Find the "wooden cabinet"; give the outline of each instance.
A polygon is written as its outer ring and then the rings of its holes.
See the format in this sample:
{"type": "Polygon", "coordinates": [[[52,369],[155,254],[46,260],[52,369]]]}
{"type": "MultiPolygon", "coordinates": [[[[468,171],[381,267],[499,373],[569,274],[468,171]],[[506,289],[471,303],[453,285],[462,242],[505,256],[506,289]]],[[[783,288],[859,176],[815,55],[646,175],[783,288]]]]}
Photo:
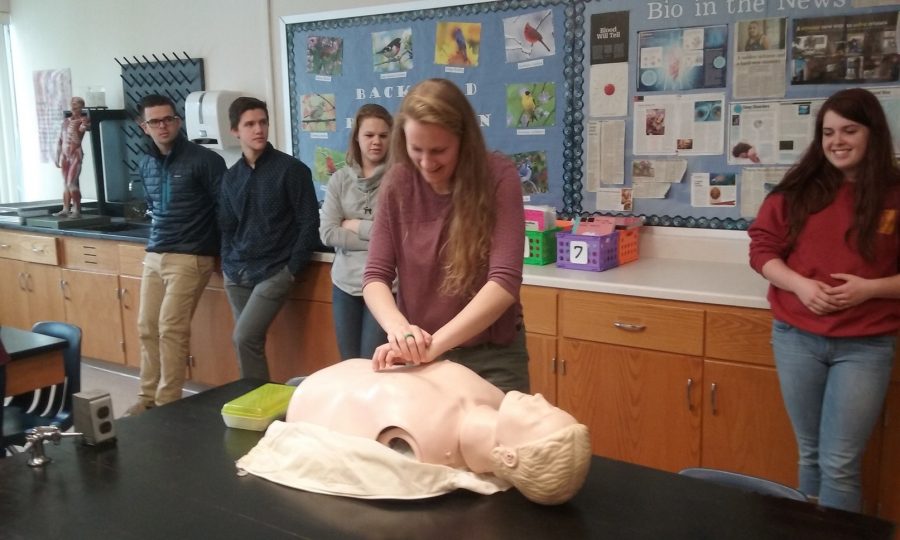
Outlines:
{"type": "MultiPolygon", "coordinates": [[[[691,466],[718,468],[758,476],[796,486],[797,450],[793,431],[784,407],[770,343],[771,317],[769,310],[712,305],[536,287],[523,287],[522,300],[526,323],[532,390],[555,396],[556,403],[590,428],[594,453],[672,471],[691,466]],[[548,315],[553,304],[558,304],[556,319],[548,315]]],[[[875,429],[863,460],[863,511],[898,520],[900,512],[900,484],[900,377],[900,368],[896,368],[882,424],[875,429]]]]}
{"type": "Polygon", "coordinates": [[[759,476],[792,486],[797,483],[797,448],[791,425],[784,408],[776,372],[773,368],[743,365],[706,359],[704,363],[703,383],[702,466],[721,469],[759,476]]]}
{"type": "MultiPolygon", "coordinates": [[[[137,322],[140,306],[140,288],[145,248],[140,244],[93,238],[69,236],[59,238],[0,229],[0,324],[28,328],[38,320],[64,320],[81,327],[83,332],[82,353],[84,357],[123,364],[140,369],[140,344],[137,322]]],[[[284,307],[270,329],[267,348],[273,380],[285,380],[293,376],[309,374],[339,360],[331,308],[330,263],[312,262],[294,287],[284,307]]],[[[188,359],[189,375],[195,381],[211,385],[219,385],[240,378],[231,339],[233,321],[221,274],[213,274],[193,317],[190,355],[188,359]]]]}
{"type": "Polygon", "coordinates": [[[62,285],[65,307],[66,320],[82,328],[82,356],[122,364],[126,363],[122,316],[118,270],[118,249],[117,242],[75,237],[61,238],[63,255],[62,285]]]}
{"type": "Polygon", "coordinates": [[[35,323],[40,321],[65,319],[63,298],[60,288],[61,270],[55,266],[0,259],[0,280],[3,284],[0,288],[4,306],[0,308],[0,323],[28,330],[35,323]]]}
{"type": "Polygon", "coordinates": [[[530,393],[542,393],[549,403],[557,405],[557,302],[558,293],[556,289],[530,286],[523,286],[520,292],[526,335],[526,346],[529,358],[530,393]]]}
{"type": "Polygon", "coordinates": [[[307,375],[341,360],[334,328],[331,303],[332,289],[330,274],[331,264],[313,261],[298,279],[282,309],[270,327],[267,342],[266,353],[269,360],[270,376],[275,382],[283,382],[292,377],[307,375]]]}
{"type": "Polygon", "coordinates": [[[122,322],[125,364],[131,367],[140,369],[141,355],[141,350],[139,333],[137,325],[140,307],[140,300],[141,278],[143,271],[144,246],[139,244],[119,244],[115,246],[118,260],[120,295],[120,311],[122,322]]]}
{"type": "Polygon", "coordinates": [[[529,358],[529,366],[530,392],[534,394],[541,393],[550,403],[558,406],[557,381],[558,364],[557,359],[557,338],[530,332],[526,332],[526,346],[529,358]]]}
{"type": "MultiPolygon", "coordinates": [[[[881,460],[879,473],[880,481],[880,487],[878,500],[877,515],[900,524],[900,382],[894,381],[889,389],[885,407],[883,429],[884,427],[881,454],[881,460]]],[[[900,528],[895,533],[895,539],[900,539],[900,528]]],[[[895,374],[900,373],[895,362],[895,374]]]]}
{"type": "Polygon", "coordinates": [[[189,364],[190,368],[190,378],[196,382],[216,386],[239,379],[237,360],[231,340],[234,325],[230,307],[225,291],[221,288],[207,287],[200,299],[192,320],[189,364]]]}
{"type": "Polygon", "coordinates": [[[706,309],[703,434],[701,464],[706,467],[723,469],[763,477],[789,485],[797,485],[797,448],[790,421],[784,408],[770,344],[771,316],[768,310],[709,305],[706,309]]]}
{"type": "Polygon", "coordinates": [[[270,375],[273,381],[283,382],[295,376],[308,375],[320,369],[340,361],[333,321],[331,304],[327,303],[289,298],[270,327],[267,342],[266,353],[269,361],[270,375]]]}
{"type": "Polygon", "coordinates": [[[120,311],[122,322],[124,349],[125,365],[140,369],[141,356],[139,332],[137,326],[140,307],[140,297],[141,279],[133,276],[119,275],[120,296],[120,311]]]}
{"type": "Polygon", "coordinates": [[[56,243],[54,237],[16,233],[8,231],[0,231],[0,311],[0,324],[26,329],[30,328],[36,322],[44,320],[64,320],[63,300],[60,290],[60,276],[56,243]]]}
{"type": "Polygon", "coordinates": [[[689,304],[643,299],[628,299],[611,295],[562,290],[559,300],[559,366],[557,394],[559,405],[590,427],[594,453],[666,470],[676,471],[700,464],[701,395],[703,332],[704,313],[701,308],[689,304]]]}
{"type": "Polygon", "coordinates": [[[125,364],[125,349],[120,301],[119,278],[117,274],[63,269],[62,274],[66,321],[82,328],[82,355],[88,357],[121,364],[125,364]]]}
{"type": "Polygon", "coordinates": [[[693,381],[700,381],[703,361],[697,357],[563,338],[560,343],[560,369],[558,379],[558,405],[587,425],[591,433],[592,447],[595,454],[671,471],[698,465],[700,461],[699,445],[701,424],[700,389],[693,381]]]}
{"type": "Polygon", "coordinates": [[[17,260],[0,258],[0,299],[0,325],[10,326],[22,329],[30,329],[29,321],[30,317],[28,313],[28,298],[23,279],[23,273],[24,263],[17,260]]]}

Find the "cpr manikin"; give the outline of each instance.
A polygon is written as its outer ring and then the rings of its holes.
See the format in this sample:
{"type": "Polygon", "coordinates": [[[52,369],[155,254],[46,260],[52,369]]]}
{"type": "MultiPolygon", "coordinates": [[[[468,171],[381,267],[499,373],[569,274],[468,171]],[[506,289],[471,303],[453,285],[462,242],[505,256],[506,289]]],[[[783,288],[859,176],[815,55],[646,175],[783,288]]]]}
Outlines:
{"type": "Polygon", "coordinates": [[[518,488],[529,499],[542,504],[559,504],[571,498],[583,484],[589,465],[591,451],[587,428],[567,413],[549,404],[542,396],[512,392],[505,394],[467,368],[449,361],[440,361],[413,367],[402,367],[384,371],[373,371],[369,360],[348,360],[321,370],[306,378],[295,391],[287,412],[286,422],[313,424],[341,434],[378,442],[423,463],[467,470],[477,474],[494,475],[518,488]]]}

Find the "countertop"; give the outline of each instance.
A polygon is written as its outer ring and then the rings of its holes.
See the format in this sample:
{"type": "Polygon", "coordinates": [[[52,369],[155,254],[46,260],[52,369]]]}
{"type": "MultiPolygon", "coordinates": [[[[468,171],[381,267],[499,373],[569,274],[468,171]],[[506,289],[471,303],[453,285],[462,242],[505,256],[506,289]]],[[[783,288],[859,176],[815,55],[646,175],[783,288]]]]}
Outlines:
{"type": "MultiPolygon", "coordinates": [[[[602,272],[581,271],[558,268],[553,264],[542,266],[524,265],[523,284],[529,285],[642,297],[765,309],[769,307],[766,297],[768,282],[744,263],[689,259],[684,258],[643,257],[636,261],[602,272]]],[[[52,229],[0,223],[0,228],[49,235],[84,237],[146,244],[148,227],[140,227],[119,231],[102,231],[82,229],[52,229]]],[[[333,253],[316,252],[312,260],[329,263],[333,261],[333,253]]],[[[668,238],[661,240],[670,243],[680,240],[668,238]]],[[[658,249],[649,249],[653,252],[665,252],[658,249]]]]}
{"type": "Polygon", "coordinates": [[[554,265],[538,266],[525,265],[523,284],[633,296],[766,309],[770,308],[766,297],[768,282],[746,264],[661,258],[644,258],[603,272],[593,272],[558,268],[554,265]]]}

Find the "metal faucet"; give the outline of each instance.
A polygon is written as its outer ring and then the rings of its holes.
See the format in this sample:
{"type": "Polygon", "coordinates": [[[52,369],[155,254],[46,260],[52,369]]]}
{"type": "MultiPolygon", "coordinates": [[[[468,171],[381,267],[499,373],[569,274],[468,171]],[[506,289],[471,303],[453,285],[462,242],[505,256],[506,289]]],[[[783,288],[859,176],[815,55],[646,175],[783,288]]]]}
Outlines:
{"type": "Polygon", "coordinates": [[[25,450],[31,449],[31,456],[26,463],[31,467],[41,467],[53,460],[45,454],[43,445],[45,441],[49,440],[54,442],[58,446],[62,437],[74,437],[81,436],[83,433],[67,433],[61,432],[58,426],[38,426],[25,431],[26,441],[25,450]]]}

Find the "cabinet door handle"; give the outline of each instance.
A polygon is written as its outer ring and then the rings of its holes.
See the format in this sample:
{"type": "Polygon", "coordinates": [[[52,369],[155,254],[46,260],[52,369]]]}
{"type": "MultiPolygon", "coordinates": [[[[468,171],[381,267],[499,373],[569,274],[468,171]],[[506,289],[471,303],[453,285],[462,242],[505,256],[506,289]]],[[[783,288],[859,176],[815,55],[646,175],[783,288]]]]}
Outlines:
{"type": "Polygon", "coordinates": [[[552,374],[556,374],[557,370],[557,361],[555,357],[551,357],[551,372],[552,374]]]}
{"type": "Polygon", "coordinates": [[[563,359],[560,360],[560,365],[561,373],[562,375],[566,375],[567,370],[566,369],[566,361],[563,359]]]}
{"type": "Polygon", "coordinates": [[[68,292],[68,284],[66,280],[62,279],[59,281],[61,291],[65,300],[69,300],[71,299],[69,295],[67,294],[68,292]]]}
{"type": "Polygon", "coordinates": [[[0,249],[10,249],[11,247],[11,245],[7,244],[0,244],[0,249]]]}
{"type": "Polygon", "coordinates": [[[26,289],[29,293],[34,291],[33,283],[33,279],[30,273],[26,272],[25,275],[25,283],[26,289]]]}
{"type": "Polygon", "coordinates": [[[616,321],[612,324],[616,328],[631,332],[640,332],[646,329],[645,325],[626,323],[616,321]]]}
{"type": "Polygon", "coordinates": [[[20,289],[20,290],[25,291],[27,290],[25,282],[25,273],[20,271],[17,275],[17,283],[20,289]]]}
{"type": "Polygon", "coordinates": [[[688,411],[692,411],[691,393],[693,384],[693,379],[688,377],[686,387],[686,399],[687,407],[688,411]]]}
{"type": "Polygon", "coordinates": [[[711,410],[713,415],[717,415],[718,410],[717,407],[717,383],[711,383],[711,410]]]}
{"type": "Polygon", "coordinates": [[[44,246],[37,244],[32,244],[31,249],[32,252],[37,253],[41,253],[39,254],[45,253],[45,249],[44,246]]]}
{"type": "Polygon", "coordinates": [[[125,309],[132,309],[128,302],[129,290],[125,288],[121,288],[119,291],[119,297],[121,301],[122,305],[125,309]]]}

